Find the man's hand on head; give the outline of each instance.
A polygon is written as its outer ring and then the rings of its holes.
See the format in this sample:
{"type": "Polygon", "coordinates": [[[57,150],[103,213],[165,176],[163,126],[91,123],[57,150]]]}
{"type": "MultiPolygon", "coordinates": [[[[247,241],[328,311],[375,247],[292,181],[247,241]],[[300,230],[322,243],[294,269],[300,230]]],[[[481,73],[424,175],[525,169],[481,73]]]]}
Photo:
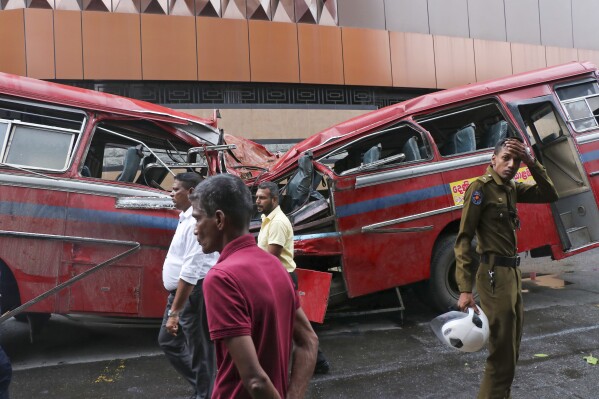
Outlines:
{"type": "Polygon", "coordinates": [[[505,148],[515,156],[519,158],[525,165],[530,166],[534,165],[535,160],[530,149],[526,146],[520,141],[516,139],[508,139],[505,143],[505,148]]]}

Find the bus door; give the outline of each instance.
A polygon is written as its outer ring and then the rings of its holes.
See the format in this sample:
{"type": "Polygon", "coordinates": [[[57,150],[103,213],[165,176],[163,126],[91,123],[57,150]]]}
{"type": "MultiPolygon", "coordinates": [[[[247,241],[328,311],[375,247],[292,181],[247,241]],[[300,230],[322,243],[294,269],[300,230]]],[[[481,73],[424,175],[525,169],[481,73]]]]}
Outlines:
{"type": "Polygon", "coordinates": [[[599,86],[595,78],[557,86],[556,85],[555,91],[560,101],[563,111],[567,118],[567,122],[570,128],[574,133],[574,138],[578,146],[582,163],[596,197],[599,198],[599,125],[598,121],[599,111],[599,86]]]}
{"type": "Polygon", "coordinates": [[[332,167],[332,200],[343,249],[342,267],[349,297],[362,295],[427,279],[430,272],[429,267],[434,239],[444,223],[438,223],[440,218],[449,217],[449,213],[439,214],[438,210],[447,208],[447,197],[440,173],[430,170],[433,155],[426,136],[410,124],[400,123],[380,131],[368,133],[320,158],[319,162],[332,167]]]}
{"type": "Polygon", "coordinates": [[[559,196],[559,200],[551,206],[564,252],[571,252],[599,242],[599,212],[594,194],[590,182],[591,178],[583,166],[584,161],[579,155],[576,145],[556,102],[552,94],[528,100],[507,103],[519,125],[528,136],[536,156],[545,167],[554,184],[559,196]]]}

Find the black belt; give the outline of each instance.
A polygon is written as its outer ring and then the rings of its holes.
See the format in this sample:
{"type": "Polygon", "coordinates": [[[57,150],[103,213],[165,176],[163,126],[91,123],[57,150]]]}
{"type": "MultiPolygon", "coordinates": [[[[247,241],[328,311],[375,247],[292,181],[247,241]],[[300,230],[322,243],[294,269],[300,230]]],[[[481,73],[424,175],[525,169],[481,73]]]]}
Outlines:
{"type": "Polygon", "coordinates": [[[481,255],[480,259],[481,263],[487,264],[493,266],[517,267],[520,265],[520,260],[521,260],[519,256],[509,257],[486,253],[481,255]]]}

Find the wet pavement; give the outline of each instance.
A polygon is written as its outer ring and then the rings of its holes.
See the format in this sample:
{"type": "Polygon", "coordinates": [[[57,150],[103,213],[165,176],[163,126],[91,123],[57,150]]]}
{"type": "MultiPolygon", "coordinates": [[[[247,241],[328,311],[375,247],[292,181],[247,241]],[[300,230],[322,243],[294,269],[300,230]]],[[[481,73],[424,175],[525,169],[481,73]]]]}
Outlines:
{"type": "MultiPolygon", "coordinates": [[[[333,317],[317,329],[322,348],[333,366],[329,374],[315,377],[311,383],[307,398],[475,398],[484,364],[485,351],[469,354],[453,351],[438,342],[427,324],[436,314],[422,304],[407,290],[404,294],[406,308],[403,325],[397,312],[384,312],[375,314],[333,317]]],[[[26,325],[11,321],[2,326],[2,344],[12,358],[15,370],[10,398],[187,398],[191,392],[161,354],[155,342],[157,325],[141,327],[119,327],[84,324],[54,316],[41,336],[29,345],[26,325]]],[[[525,323],[521,355],[512,392],[514,398],[599,398],[599,365],[588,364],[582,357],[590,355],[599,356],[599,253],[563,263],[552,263],[549,267],[534,266],[539,272],[524,281],[525,323]]],[[[389,303],[391,297],[380,296],[381,305],[389,303]]]]}

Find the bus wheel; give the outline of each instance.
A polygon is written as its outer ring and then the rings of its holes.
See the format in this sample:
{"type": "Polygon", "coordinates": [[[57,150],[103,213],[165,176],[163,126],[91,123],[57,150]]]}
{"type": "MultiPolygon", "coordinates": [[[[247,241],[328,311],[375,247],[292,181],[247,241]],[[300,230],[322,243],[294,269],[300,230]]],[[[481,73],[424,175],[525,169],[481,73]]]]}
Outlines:
{"type": "MultiPolygon", "coordinates": [[[[431,263],[431,273],[430,280],[426,283],[428,300],[432,307],[440,312],[447,312],[449,308],[456,305],[460,294],[455,276],[456,265],[454,251],[454,247],[456,239],[456,234],[451,234],[439,238],[434,248],[431,263]]],[[[477,260],[472,276],[474,280],[478,266],[477,260]]],[[[476,260],[478,258],[475,254],[473,245],[472,252],[476,260]]],[[[478,300],[478,296],[475,290],[475,300],[478,300]]]]}
{"type": "Polygon", "coordinates": [[[3,314],[21,305],[20,296],[17,283],[11,271],[1,259],[0,262],[0,313],[3,314]]]}

